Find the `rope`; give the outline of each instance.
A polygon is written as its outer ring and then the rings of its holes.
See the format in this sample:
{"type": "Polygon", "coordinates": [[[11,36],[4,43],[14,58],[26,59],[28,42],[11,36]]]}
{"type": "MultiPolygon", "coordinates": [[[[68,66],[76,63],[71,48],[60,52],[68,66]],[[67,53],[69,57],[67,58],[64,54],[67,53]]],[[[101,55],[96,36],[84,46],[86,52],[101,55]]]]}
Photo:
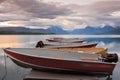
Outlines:
{"type": "Polygon", "coordinates": [[[5,65],[4,63],[5,73],[1,80],[5,80],[5,79],[7,75],[7,67],[6,60],[6,56],[4,52],[4,61],[5,65]]]}

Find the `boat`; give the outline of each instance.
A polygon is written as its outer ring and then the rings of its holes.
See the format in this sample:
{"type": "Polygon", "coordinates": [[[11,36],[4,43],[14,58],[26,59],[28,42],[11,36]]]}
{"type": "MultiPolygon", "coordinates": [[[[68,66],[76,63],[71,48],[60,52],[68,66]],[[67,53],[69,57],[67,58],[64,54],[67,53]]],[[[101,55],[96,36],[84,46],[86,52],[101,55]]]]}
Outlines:
{"type": "Polygon", "coordinates": [[[55,50],[66,51],[75,52],[82,53],[95,54],[99,54],[103,55],[107,54],[107,50],[109,49],[105,48],[97,48],[93,47],[95,48],[47,48],[50,50],[55,50]]]}
{"type": "Polygon", "coordinates": [[[13,60],[13,62],[14,62],[18,65],[23,67],[35,69],[40,70],[44,70],[42,69],[49,70],[54,70],[67,71],[78,72],[93,73],[112,74],[112,73],[114,69],[116,64],[115,62],[111,62],[111,60],[109,63],[109,58],[100,58],[100,55],[96,54],[85,54],[87,53],[81,54],[83,53],[79,54],[74,52],[74,55],[73,52],[64,51],[60,51],[50,50],[38,48],[6,48],[4,49],[3,49],[7,56],[13,60]]]}
{"type": "Polygon", "coordinates": [[[41,48],[45,47],[43,48],[85,48],[86,47],[87,48],[94,47],[98,44],[96,42],[90,43],[47,43],[45,44],[41,41],[39,41],[38,43],[37,41],[36,48],[40,47],[41,48]]]}
{"type": "Polygon", "coordinates": [[[45,39],[49,42],[53,42],[66,43],[81,43],[85,41],[83,40],[78,39],[80,38],[51,38],[49,39],[45,39]]]}

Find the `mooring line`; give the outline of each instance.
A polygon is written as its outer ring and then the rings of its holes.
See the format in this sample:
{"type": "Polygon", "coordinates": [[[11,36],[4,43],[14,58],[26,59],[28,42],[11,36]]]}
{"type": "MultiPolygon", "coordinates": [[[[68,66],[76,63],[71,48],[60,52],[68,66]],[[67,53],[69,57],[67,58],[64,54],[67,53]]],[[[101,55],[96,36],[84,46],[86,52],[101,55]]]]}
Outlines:
{"type": "Polygon", "coordinates": [[[6,57],[5,52],[4,55],[4,67],[5,71],[4,75],[1,80],[5,80],[5,79],[7,75],[7,68],[6,57]]]}

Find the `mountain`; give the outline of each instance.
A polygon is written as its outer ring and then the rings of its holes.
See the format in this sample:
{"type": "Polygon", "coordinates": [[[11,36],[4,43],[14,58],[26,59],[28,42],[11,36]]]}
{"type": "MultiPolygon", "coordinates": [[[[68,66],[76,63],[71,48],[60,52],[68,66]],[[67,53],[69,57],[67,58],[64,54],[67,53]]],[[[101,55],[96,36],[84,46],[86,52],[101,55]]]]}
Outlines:
{"type": "Polygon", "coordinates": [[[34,29],[22,27],[0,27],[0,34],[53,34],[53,33],[45,29],[34,29]]]}
{"type": "Polygon", "coordinates": [[[117,28],[112,30],[107,33],[111,34],[119,34],[120,36],[120,28],[119,27],[117,28]]]}
{"type": "Polygon", "coordinates": [[[49,31],[56,34],[67,34],[69,33],[61,28],[62,27],[56,26],[51,26],[51,27],[47,29],[49,31]]]}
{"type": "MultiPolygon", "coordinates": [[[[104,26],[103,28],[99,27],[95,27],[87,26],[86,28],[82,29],[76,29],[72,31],[69,31],[70,34],[112,34],[114,33],[110,33],[114,31],[114,32],[119,29],[117,28],[119,27],[115,28],[111,26],[104,26]]],[[[120,32],[118,32],[119,33],[120,35],[120,32]]]]}

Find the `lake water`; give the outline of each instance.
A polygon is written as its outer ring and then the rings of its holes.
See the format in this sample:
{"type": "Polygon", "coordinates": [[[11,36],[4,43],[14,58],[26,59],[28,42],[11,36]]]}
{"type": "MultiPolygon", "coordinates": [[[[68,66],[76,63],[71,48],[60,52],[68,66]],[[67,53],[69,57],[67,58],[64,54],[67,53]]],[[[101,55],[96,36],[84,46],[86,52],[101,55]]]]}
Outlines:
{"type": "MultiPolygon", "coordinates": [[[[37,42],[41,40],[44,40],[42,41],[46,42],[45,39],[55,37],[73,38],[78,38],[86,40],[88,42],[98,42],[98,45],[95,47],[101,47],[108,48],[108,52],[115,53],[117,53],[119,57],[120,55],[120,35],[0,35],[0,80],[2,80],[4,77],[4,80],[22,80],[25,75],[29,73],[30,69],[26,69],[18,66],[15,64],[8,58],[4,56],[4,52],[3,52],[2,48],[6,48],[10,47],[15,48],[34,48],[37,42]],[[6,68],[5,66],[6,64],[6,68]]],[[[119,77],[120,71],[120,67],[119,69],[120,63],[120,62],[118,62],[113,72],[112,79],[113,80],[120,80],[120,75],[119,77]]],[[[106,78],[101,78],[98,80],[106,80],[106,78]]]]}

